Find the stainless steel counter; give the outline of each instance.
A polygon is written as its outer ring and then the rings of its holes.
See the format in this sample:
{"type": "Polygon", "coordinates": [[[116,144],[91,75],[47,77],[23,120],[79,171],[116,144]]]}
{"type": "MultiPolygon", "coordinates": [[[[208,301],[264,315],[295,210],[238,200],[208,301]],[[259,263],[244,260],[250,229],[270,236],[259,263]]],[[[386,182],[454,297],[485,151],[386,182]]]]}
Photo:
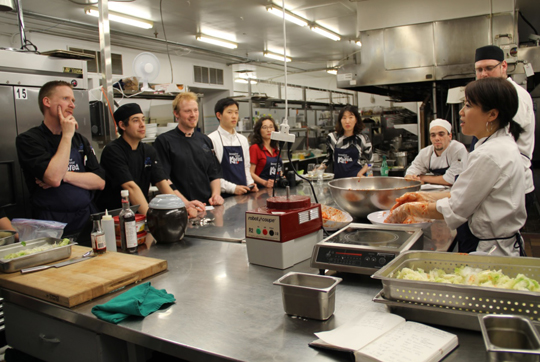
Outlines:
{"type": "MultiPolygon", "coordinates": [[[[102,348],[126,348],[129,360],[142,361],[145,354],[141,349],[150,349],[191,361],[225,361],[229,360],[252,361],[349,361],[348,357],[343,354],[312,349],[307,344],[315,339],[314,332],[330,330],[367,311],[386,311],[386,306],[372,302],[372,298],[382,289],[381,282],[362,275],[340,274],[345,280],[337,286],[335,314],[325,322],[287,316],[283,309],[280,287],[271,284],[289,271],[317,273],[316,269],[310,268],[309,259],[285,271],[249,264],[245,244],[187,237],[179,243],[155,245],[152,241],[141,247],[138,254],[168,260],[168,271],[153,277],[149,280],[155,288],[165,289],[176,297],[176,303],[143,319],[131,319],[115,325],[97,319],[91,312],[92,306],[104,303],[124,292],[127,288],[99,298],[94,301],[69,309],[4,289],[2,295],[6,302],[51,319],[63,321],[67,326],[78,327],[108,338],[113,337],[117,342],[111,345],[104,342],[102,348]]],[[[219,213],[213,212],[216,219],[215,229],[229,236],[243,238],[243,211],[264,205],[269,194],[266,190],[248,196],[228,199],[222,214],[222,220],[218,219],[219,213]]],[[[482,361],[486,358],[481,333],[446,328],[459,336],[460,347],[447,357],[444,361],[482,361]]],[[[438,225],[432,230],[438,239],[442,235],[447,247],[448,241],[443,225],[438,225]]],[[[299,187],[297,193],[307,192],[307,188],[299,187]]],[[[325,190],[319,190],[322,203],[325,190]]],[[[437,242],[427,243],[437,249],[437,242]]],[[[7,328],[8,343],[11,334],[7,328]]],[[[38,353],[32,350],[24,352],[38,353]]]]}
{"type": "MultiPolygon", "coordinates": [[[[1,290],[6,302],[11,303],[92,331],[192,361],[218,361],[231,360],[254,361],[347,361],[346,357],[340,354],[320,351],[308,347],[308,343],[315,339],[314,332],[332,329],[367,311],[385,311],[385,307],[370,300],[382,289],[379,281],[360,275],[343,275],[344,281],[337,286],[335,314],[326,322],[291,317],[284,314],[279,287],[271,284],[290,270],[317,273],[315,269],[309,268],[309,261],[303,262],[286,271],[251,265],[247,261],[245,244],[231,243],[187,238],[178,244],[152,245],[140,254],[169,260],[169,271],[149,279],[153,286],[159,289],[165,289],[176,296],[176,303],[145,318],[125,321],[117,326],[96,319],[91,313],[92,306],[106,302],[124,291],[119,291],[72,309],[64,308],[7,290],[1,290]]],[[[444,361],[484,361],[484,347],[480,333],[454,329],[446,329],[459,335],[460,346],[444,361]]],[[[9,328],[7,334],[9,342],[9,328]]]]}
{"type": "MultiPolygon", "coordinates": [[[[261,207],[266,206],[266,199],[272,196],[274,190],[270,189],[263,189],[258,192],[244,195],[226,198],[223,206],[216,207],[214,210],[208,211],[202,216],[207,218],[214,219],[214,221],[205,225],[192,225],[190,222],[185,236],[207,239],[235,242],[242,242],[245,238],[245,212],[251,210],[261,207]]],[[[424,250],[447,251],[455,236],[455,231],[451,231],[446,225],[445,221],[440,220],[432,223],[430,227],[424,230],[424,250]]],[[[314,188],[315,194],[319,203],[340,208],[335,203],[332,197],[328,186],[328,182],[324,182],[321,186],[314,183],[314,188]]],[[[313,192],[307,182],[303,181],[302,183],[290,189],[292,194],[310,196],[315,203],[313,192]]],[[[285,195],[285,189],[281,188],[275,188],[275,196],[285,195]]],[[[359,222],[370,223],[367,219],[358,219],[354,222],[359,222]]]]}

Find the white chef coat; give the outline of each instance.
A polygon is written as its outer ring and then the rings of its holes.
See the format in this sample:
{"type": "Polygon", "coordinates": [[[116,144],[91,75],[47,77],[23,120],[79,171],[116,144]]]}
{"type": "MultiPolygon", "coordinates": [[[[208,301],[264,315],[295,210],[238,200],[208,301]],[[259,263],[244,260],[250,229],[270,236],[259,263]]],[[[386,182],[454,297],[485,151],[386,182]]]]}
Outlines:
{"type": "Polygon", "coordinates": [[[470,153],[463,170],[451,189],[451,197],[438,200],[436,206],[450,228],[455,229],[467,221],[472,233],[479,239],[510,238],[487,241],[480,241],[477,250],[482,251],[488,251],[494,243],[498,248],[493,254],[519,256],[519,250],[513,247],[515,240],[514,236],[526,222],[524,172],[518,148],[513,138],[505,129],[501,129],[488,138],[482,138],[475,146],[475,150],[470,153]]]}
{"type": "Polygon", "coordinates": [[[435,169],[448,168],[442,178],[448,183],[453,184],[456,176],[462,173],[463,165],[467,160],[468,156],[468,152],[465,146],[461,143],[452,139],[448,146],[439,157],[437,155],[432,144],[431,145],[422,149],[407,170],[405,175],[426,175],[430,169],[435,169]]]}
{"type": "Polygon", "coordinates": [[[509,76],[507,81],[510,81],[515,88],[518,94],[519,102],[518,110],[513,120],[522,126],[524,130],[517,141],[517,143],[519,150],[522,155],[522,162],[525,169],[525,193],[531,193],[534,189],[533,175],[530,166],[535,144],[535,117],[533,107],[532,99],[529,93],[522,87],[515,82],[509,76]]]}
{"type": "MultiPolygon", "coordinates": [[[[223,147],[234,146],[241,146],[243,151],[244,163],[247,185],[253,184],[254,182],[250,170],[250,165],[249,144],[247,138],[235,131],[231,134],[220,126],[219,126],[217,130],[209,134],[208,137],[212,140],[216,157],[221,164],[223,156],[223,147]]],[[[224,193],[234,194],[237,185],[224,179],[221,179],[221,192],[224,193]]]]}

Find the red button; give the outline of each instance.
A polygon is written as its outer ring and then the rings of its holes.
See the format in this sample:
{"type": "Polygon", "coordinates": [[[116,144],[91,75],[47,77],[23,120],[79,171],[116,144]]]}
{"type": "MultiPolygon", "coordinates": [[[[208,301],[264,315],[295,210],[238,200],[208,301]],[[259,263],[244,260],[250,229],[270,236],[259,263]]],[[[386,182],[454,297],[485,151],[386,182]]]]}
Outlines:
{"type": "Polygon", "coordinates": [[[263,234],[266,235],[268,234],[268,231],[265,229],[263,229],[263,234]]]}

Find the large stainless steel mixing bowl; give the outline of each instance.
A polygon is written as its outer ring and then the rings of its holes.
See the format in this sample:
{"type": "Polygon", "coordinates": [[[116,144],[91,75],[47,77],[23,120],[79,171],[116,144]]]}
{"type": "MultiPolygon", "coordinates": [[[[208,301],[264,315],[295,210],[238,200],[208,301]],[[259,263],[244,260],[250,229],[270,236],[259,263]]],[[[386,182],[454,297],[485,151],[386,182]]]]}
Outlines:
{"type": "Polygon", "coordinates": [[[397,198],[408,192],[418,191],[422,183],[418,181],[410,181],[400,177],[365,177],[361,178],[353,177],[333,180],[329,182],[331,193],[336,203],[342,208],[354,217],[361,218],[365,218],[370,213],[381,210],[388,210],[394,205],[397,198]]]}

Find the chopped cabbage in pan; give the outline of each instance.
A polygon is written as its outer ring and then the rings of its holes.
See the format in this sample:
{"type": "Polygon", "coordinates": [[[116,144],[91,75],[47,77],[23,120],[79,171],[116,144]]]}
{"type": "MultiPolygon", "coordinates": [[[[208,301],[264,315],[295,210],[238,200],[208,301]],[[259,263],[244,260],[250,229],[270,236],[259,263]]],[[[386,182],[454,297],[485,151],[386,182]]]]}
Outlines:
{"type": "Polygon", "coordinates": [[[514,279],[502,273],[502,270],[484,270],[467,266],[454,268],[454,273],[447,273],[441,269],[436,269],[426,272],[420,268],[416,270],[405,268],[399,271],[394,272],[389,276],[399,279],[455,284],[478,286],[527,291],[540,291],[540,285],[536,280],[529,278],[522,274],[518,274],[514,279]]]}

